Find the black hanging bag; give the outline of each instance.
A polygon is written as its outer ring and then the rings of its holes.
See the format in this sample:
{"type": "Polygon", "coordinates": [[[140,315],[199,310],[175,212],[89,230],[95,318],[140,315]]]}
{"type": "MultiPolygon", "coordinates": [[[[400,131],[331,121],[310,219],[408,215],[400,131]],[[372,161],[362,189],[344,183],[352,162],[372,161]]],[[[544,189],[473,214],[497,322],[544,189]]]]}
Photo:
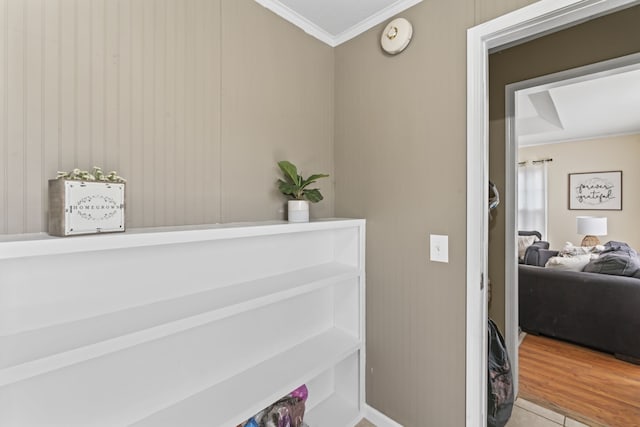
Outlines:
{"type": "Polygon", "coordinates": [[[504,339],[493,321],[489,318],[488,323],[488,406],[487,423],[488,427],[504,427],[511,416],[514,399],[513,378],[509,359],[504,339]]]}

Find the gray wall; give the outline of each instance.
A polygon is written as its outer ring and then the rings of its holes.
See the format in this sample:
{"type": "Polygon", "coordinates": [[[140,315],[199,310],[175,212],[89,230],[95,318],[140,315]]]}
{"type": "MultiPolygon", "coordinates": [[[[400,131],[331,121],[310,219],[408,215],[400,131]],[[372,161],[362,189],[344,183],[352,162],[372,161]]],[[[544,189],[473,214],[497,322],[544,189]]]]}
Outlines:
{"type": "Polygon", "coordinates": [[[382,25],[336,48],[335,106],[336,194],[336,215],[367,218],[367,402],[407,427],[438,426],[463,426],[465,422],[465,390],[466,136],[466,30],[475,24],[523,5],[508,1],[442,1],[426,0],[400,15],[414,23],[414,37],[406,51],[395,57],[385,55],[378,46],[382,25]],[[429,233],[449,235],[449,264],[429,262],[429,233]]]}
{"type": "MultiPolygon", "coordinates": [[[[58,170],[91,169],[95,164],[127,178],[127,227],[189,224],[284,218],[285,199],[276,192],[277,160],[291,159],[307,174],[322,172],[333,174],[333,50],[250,0],[19,0],[0,0],[0,234],[46,231],[47,182],[58,170]]],[[[327,200],[312,206],[312,217],[334,215],[333,177],[320,183],[327,200]]]]}
{"type": "MultiPolygon", "coordinates": [[[[634,53],[640,51],[640,39],[638,31],[638,22],[640,22],[640,5],[619,12],[599,18],[527,43],[490,55],[490,113],[490,177],[503,193],[505,186],[505,86],[512,83],[634,53]]],[[[489,259],[489,274],[491,278],[492,300],[490,307],[490,315],[503,331],[504,326],[505,282],[504,268],[505,264],[505,220],[504,203],[493,213],[494,219],[490,224],[489,259]]]]}

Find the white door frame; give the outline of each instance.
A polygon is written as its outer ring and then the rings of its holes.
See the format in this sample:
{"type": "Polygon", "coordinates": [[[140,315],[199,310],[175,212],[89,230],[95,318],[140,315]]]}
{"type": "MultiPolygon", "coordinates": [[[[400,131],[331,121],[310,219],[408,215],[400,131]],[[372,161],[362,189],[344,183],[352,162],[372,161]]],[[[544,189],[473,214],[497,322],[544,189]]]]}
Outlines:
{"type": "Polygon", "coordinates": [[[638,3],[640,0],[543,0],[469,29],[467,33],[467,263],[466,284],[467,288],[466,307],[466,427],[486,426],[487,388],[487,296],[485,283],[487,274],[488,220],[488,57],[490,51],[514,45],[638,3]]]}

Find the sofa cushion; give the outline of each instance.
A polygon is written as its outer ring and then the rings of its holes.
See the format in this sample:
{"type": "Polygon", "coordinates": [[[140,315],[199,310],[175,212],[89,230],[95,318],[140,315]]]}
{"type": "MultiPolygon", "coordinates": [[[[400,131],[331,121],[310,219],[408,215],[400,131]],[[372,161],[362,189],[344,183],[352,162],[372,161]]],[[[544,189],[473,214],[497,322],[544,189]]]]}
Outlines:
{"type": "Polygon", "coordinates": [[[524,259],[520,262],[524,264],[539,266],[543,267],[548,259],[552,256],[556,256],[558,253],[558,251],[549,250],[549,243],[544,241],[537,241],[527,248],[525,252],[524,259]]]}
{"type": "Polygon", "coordinates": [[[640,268],[640,260],[636,251],[623,242],[610,241],[605,244],[605,249],[600,253],[599,257],[590,261],[585,267],[583,271],[588,272],[624,276],[638,277],[636,274],[640,268]]]}
{"type": "Polygon", "coordinates": [[[566,256],[556,256],[549,258],[545,265],[546,268],[569,271],[582,271],[585,266],[590,262],[591,258],[591,254],[584,254],[580,255],[576,255],[568,257],[566,256]]]}

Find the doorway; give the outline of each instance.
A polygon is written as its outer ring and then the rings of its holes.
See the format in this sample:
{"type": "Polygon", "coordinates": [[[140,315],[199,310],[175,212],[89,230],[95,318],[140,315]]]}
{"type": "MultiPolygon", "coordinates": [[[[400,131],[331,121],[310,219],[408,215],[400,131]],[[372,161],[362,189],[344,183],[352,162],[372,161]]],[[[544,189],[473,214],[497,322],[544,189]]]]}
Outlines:
{"type": "MultiPolygon", "coordinates": [[[[533,131],[530,118],[518,117],[516,105],[526,105],[527,99],[533,96],[540,98],[539,94],[548,94],[555,89],[564,90],[566,98],[571,97],[571,105],[562,105],[563,101],[552,100],[551,108],[564,118],[567,109],[575,109],[574,103],[580,103],[600,110],[601,115],[596,111],[584,112],[589,115],[605,117],[618,116],[613,109],[616,105],[615,85],[620,78],[637,80],[640,67],[640,53],[638,53],[528,80],[506,85],[506,160],[505,211],[507,216],[505,234],[505,332],[509,354],[517,355],[519,338],[517,264],[515,243],[518,230],[517,212],[519,199],[517,177],[518,157],[519,139],[531,141],[537,145],[562,142],[570,140],[587,140],[605,136],[620,135],[624,133],[638,133],[638,129],[627,124],[612,121],[599,123],[580,122],[579,118],[572,124],[565,124],[553,132],[544,127],[544,120],[540,120],[543,131],[537,133],[533,131]],[[517,123],[527,120],[529,128],[526,135],[519,129],[517,123]],[[595,92],[604,92],[608,98],[591,99],[599,94],[595,92]],[[580,133],[584,128],[590,131],[580,133]],[[605,87],[611,85],[610,90],[605,87]],[[591,93],[584,92],[591,89],[591,93]]],[[[542,240],[552,240],[555,248],[559,248],[561,243],[574,239],[550,239],[547,233],[542,240]]],[[[638,112],[640,103],[632,109],[638,112]]]]}
{"type": "Polygon", "coordinates": [[[594,0],[544,0],[468,30],[467,117],[467,304],[466,389],[466,426],[486,425],[487,380],[486,303],[487,291],[485,286],[488,270],[488,212],[486,204],[488,190],[486,184],[489,177],[488,138],[488,58],[490,51],[525,42],[541,36],[617,10],[638,4],[638,0],[613,0],[605,2],[594,0]]]}

